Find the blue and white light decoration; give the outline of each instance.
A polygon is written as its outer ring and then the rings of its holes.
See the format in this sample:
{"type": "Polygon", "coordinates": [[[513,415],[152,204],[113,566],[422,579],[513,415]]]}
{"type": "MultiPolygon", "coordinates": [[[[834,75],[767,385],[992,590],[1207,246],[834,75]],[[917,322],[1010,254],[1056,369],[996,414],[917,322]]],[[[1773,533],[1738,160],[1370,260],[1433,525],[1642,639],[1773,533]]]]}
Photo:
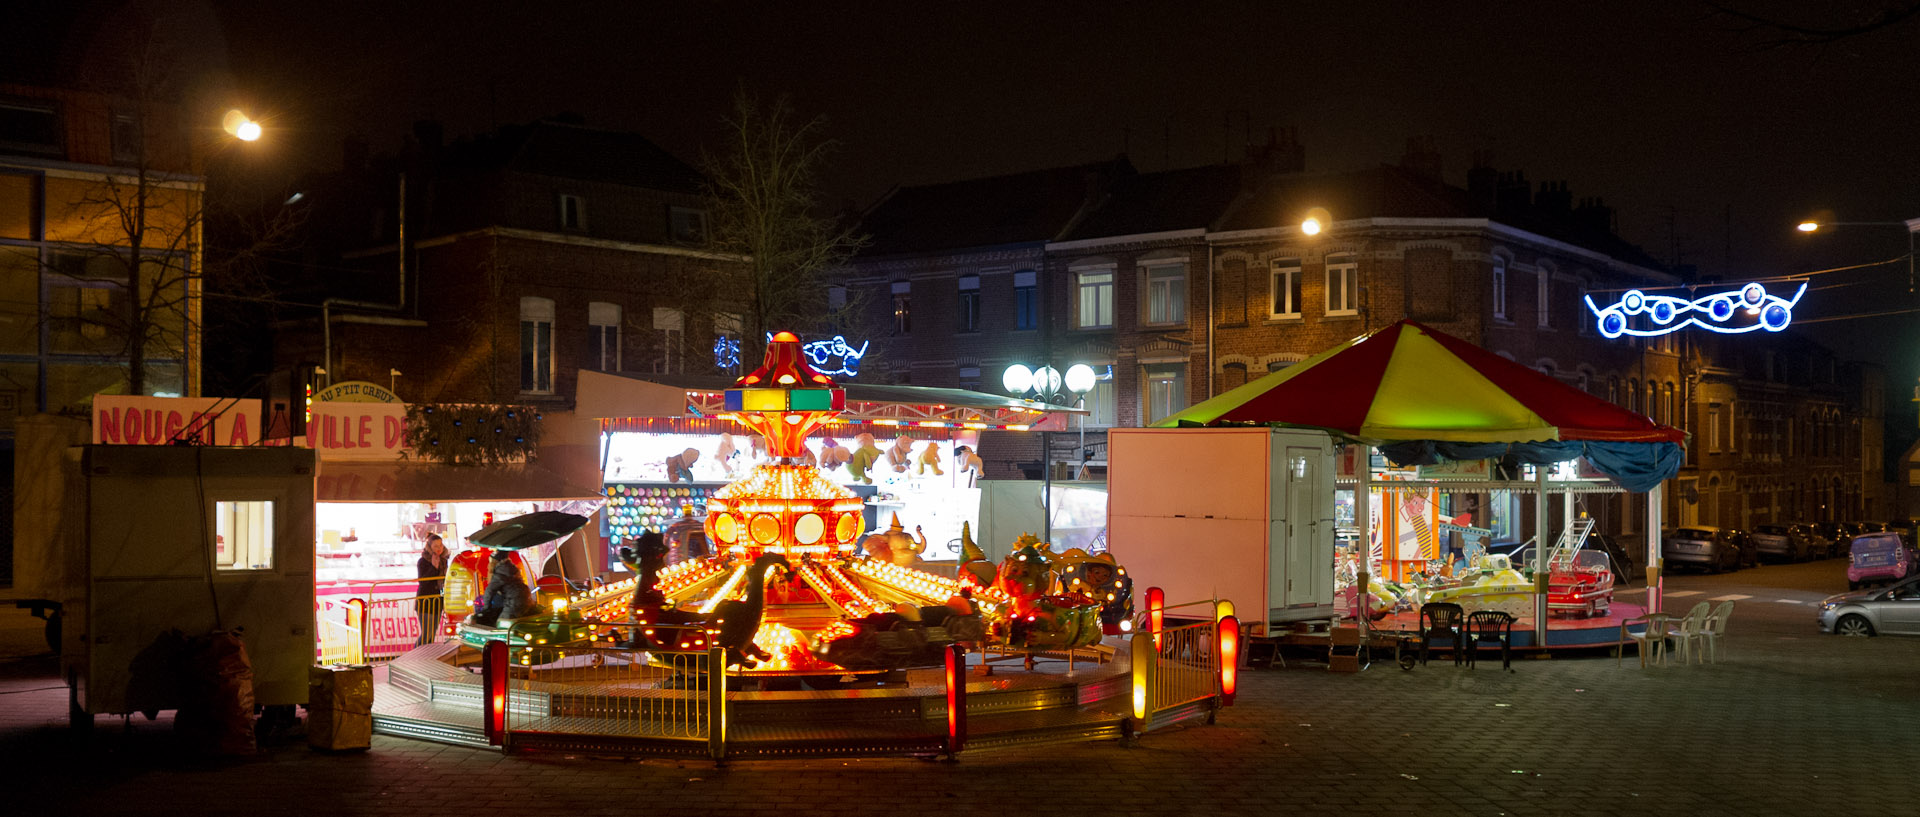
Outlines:
{"type": "Polygon", "coordinates": [[[837,335],[831,339],[809,342],[802,345],[802,350],[813,369],[828,376],[857,377],[859,366],[871,342],[865,341],[857,348],[851,347],[843,336],[837,335]]]}
{"type": "Polygon", "coordinates": [[[1763,329],[1770,332],[1782,331],[1791,323],[1792,310],[1806,291],[1808,283],[1802,282],[1790,300],[1772,295],[1760,283],[1749,283],[1735,292],[1718,292],[1689,300],[1681,297],[1647,294],[1637,290],[1627,290],[1618,302],[1603,308],[1597,306],[1590,295],[1585,297],[1586,304],[1596,317],[1598,330],[1603,337],[1613,339],[1621,336],[1650,337],[1671,333],[1693,326],[1724,334],[1741,334],[1763,329]]]}
{"type": "Polygon", "coordinates": [[[737,368],[740,364],[740,344],[738,339],[721,336],[715,340],[713,350],[716,367],[723,370],[731,370],[737,368]]]}

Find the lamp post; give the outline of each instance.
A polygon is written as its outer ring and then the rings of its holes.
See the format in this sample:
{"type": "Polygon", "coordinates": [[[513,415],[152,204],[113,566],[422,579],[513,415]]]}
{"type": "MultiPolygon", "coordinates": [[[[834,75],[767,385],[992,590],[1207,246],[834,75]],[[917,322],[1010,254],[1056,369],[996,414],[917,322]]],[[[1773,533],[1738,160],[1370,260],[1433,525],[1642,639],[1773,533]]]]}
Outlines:
{"type": "Polygon", "coordinates": [[[1812,220],[1803,221],[1797,225],[1796,229],[1801,232],[1810,234],[1829,227],[1850,226],[1895,226],[1905,228],[1909,238],[1909,249],[1907,256],[1909,271],[1909,293],[1915,292],[1916,283],[1915,252],[1916,246],[1915,235],[1920,232],[1920,218],[1900,221],[1842,222],[1841,221],[1827,222],[1812,220]]]}
{"type": "MultiPolygon", "coordinates": [[[[1056,405],[1077,407],[1084,402],[1084,395],[1092,390],[1096,381],[1096,375],[1091,367],[1083,363],[1070,365],[1064,375],[1051,366],[1043,365],[1036,369],[1020,363],[1013,363],[1003,372],[1002,385],[1007,392],[1016,396],[1056,405]]],[[[1043,492],[1042,496],[1043,518],[1043,539],[1051,545],[1051,432],[1043,430],[1043,492]]],[[[1084,444],[1084,424],[1080,430],[1084,444]]]]}

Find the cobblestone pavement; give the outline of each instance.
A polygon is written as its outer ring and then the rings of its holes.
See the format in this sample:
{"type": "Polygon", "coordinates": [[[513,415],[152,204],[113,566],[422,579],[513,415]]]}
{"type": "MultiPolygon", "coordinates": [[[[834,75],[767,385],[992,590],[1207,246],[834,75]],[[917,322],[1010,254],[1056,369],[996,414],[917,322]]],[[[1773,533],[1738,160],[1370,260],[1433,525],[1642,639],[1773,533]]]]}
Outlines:
{"type": "MultiPolygon", "coordinates": [[[[1633,656],[1519,660],[1510,674],[1484,661],[1472,671],[1438,661],[1405,673],[1384,660],[1356,676],[1300,666],[1247,673],[1238,705],[1222,712],[1217,723],[1149,734],[1133,749],[1105,742],[970,755],[953,764],[910,760],[688,763],[549,756],[515,756],[377,736],[370,752],[335,755],[312,752],[297,740],[268,746],[254,759],[213,761],[176,753],[167,722],[102,718],[91,739],[78,740],[64,731],[64,696],[45,657],[0,660],[0,759],[8,814],[448,814],[486,807],[499,813],[590,814],[774,814],[995,815],[1068,810],[1093,814],[1770,815],[1909,813],[1916,801],[1914,735],[1920,735],[1920,639],[1845,639],[1816,635],[1810,603],[1831,590],[1834,562],[1674,580],[1672,609],[1718,596],[1740,596],[1726,661],[1717,665],[1642,670],[1633,656]],[[1805,571],[1818,590],[1790,588],[1794,571],[1805,571]]],[[[0,634],[17,646],[25,626],[9,617],[0,634]]]]}

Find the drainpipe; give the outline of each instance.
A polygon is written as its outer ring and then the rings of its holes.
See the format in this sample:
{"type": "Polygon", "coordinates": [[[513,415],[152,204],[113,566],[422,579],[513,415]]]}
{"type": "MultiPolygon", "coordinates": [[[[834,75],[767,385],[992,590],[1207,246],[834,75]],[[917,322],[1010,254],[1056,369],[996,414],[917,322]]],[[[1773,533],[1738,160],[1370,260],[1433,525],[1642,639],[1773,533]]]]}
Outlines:
{"type": "Polygon", "coordinates": [[[1206,353],[1205,357],[1207,369],[1206,385],[1208,398],[1215,396],[1214,381],[1215,360],[1214,289],[1214,268],[1215,260],[1214,247],[1211,241],[1207,239],[1207,297],[1206,330],[1206,353]]]}

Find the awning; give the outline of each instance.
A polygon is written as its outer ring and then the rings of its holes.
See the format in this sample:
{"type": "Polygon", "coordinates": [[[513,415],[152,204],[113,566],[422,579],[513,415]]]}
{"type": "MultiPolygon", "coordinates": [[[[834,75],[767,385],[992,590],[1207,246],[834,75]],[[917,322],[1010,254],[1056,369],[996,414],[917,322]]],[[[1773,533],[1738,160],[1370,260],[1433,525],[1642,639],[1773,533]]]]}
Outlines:
{"type": "MultiPolygon", "coordinates": [[[[1086,415],[1085,410],[961,389],[838,382],[834,386],[844,389],[847,409],[841,418],[847,421],[903,425],[932,425],[1019,430],[1065,430],[1065,415],[1086,415]]],[[[735,385],[730,377],[690,375],[582,372],[579,381],[575,407],[580,415],[606,419],[641,417],[710,417],[725,413],[721,393],[735,385]]]]}
{"type": "Polygon", "coordinates": [[[538,462],[511,464],[497,467],[444,465],[434,463],[322,461],[319,465],[316,489],[317,502],[414,502],[570,500],[602,498],[598,486],[577,484],[565,478],[561,473],[538,462]]]}

